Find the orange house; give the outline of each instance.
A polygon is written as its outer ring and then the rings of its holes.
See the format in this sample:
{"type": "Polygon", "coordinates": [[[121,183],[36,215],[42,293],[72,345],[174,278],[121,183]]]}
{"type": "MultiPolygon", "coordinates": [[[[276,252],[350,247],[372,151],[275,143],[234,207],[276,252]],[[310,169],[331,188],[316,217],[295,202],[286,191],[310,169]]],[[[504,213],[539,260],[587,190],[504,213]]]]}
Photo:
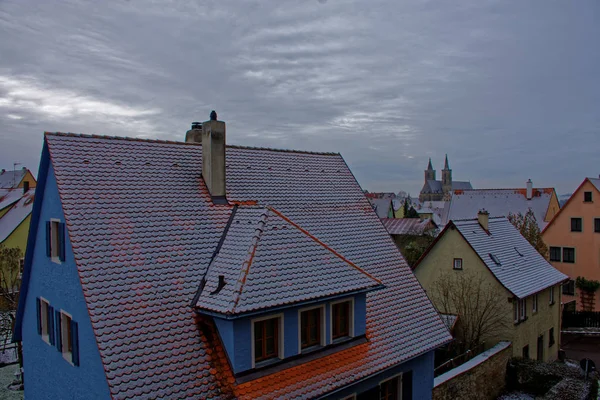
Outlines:
{"type": "Polygon", "coordinates": [[[590,311],[600,311],[600,294],[598,290],[594,292],[577,288],[575,282],[579,276],[588,280],[600,281],[600,179],[594,178],[586,178],[545,228],[542,233],[543,240],[549,247],[550,261],[554,267],[570,277],[570,283],[563,285],[563,301],[565,308],[590,311]]]}

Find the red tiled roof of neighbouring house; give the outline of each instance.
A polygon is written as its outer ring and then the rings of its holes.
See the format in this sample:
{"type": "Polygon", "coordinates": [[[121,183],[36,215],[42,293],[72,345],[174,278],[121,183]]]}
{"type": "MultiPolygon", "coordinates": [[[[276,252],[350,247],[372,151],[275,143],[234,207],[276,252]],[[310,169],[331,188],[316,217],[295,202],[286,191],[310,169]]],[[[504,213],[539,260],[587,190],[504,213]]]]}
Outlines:
{"type": "Polygon", "coordinates": [[[114,398],[156,397],[161,398],[302,398],[320,396],[437,348],[451,339],[446,328],[373,210],[340,154],[284,151],[228,146],[226,154],[227,197],[231,205],[214,205],[202,179],[202,146],[193,144],[62,134],[46,134],[45,138],[54,170],[80,279],[110,390],[114,398]],[[233,204],[238,204],[238,211],[264,206],[275,210],[329,248],[332,261],[347,260],[384,284],[384,288],[367,294],[367,342],[242,384],[236,384],[210,319],[199,318],[190,306],[234,209],[233,204]]]}

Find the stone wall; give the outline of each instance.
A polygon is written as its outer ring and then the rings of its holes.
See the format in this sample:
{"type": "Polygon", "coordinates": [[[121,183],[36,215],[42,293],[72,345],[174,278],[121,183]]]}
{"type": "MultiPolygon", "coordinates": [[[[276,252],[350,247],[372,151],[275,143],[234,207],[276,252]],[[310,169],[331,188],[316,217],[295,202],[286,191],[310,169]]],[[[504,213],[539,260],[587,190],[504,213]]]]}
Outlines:
{"type": "Polygon", "coordinates": [[[432,400],[452,400],[456,399],[471,400],[495,400],[505,387],[505,380],[508,360],[512,357],[512,346],[510,342],[500,342],[495,346],[472,359],[466,363],[435,378],[432,400]]]}

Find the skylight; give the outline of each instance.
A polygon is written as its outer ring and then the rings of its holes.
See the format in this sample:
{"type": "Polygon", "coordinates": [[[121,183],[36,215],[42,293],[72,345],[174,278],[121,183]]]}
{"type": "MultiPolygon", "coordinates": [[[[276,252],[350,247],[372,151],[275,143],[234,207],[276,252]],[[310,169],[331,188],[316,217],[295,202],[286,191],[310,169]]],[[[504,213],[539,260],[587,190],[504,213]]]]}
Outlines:
{"type": "Polygon", "coordinates": [[[523,257],[524,255],[519,251],[517,247],[514,247],[515,250],[519,256],[523,257]]]}
{"type": "Polygon", "coordinates": [[[499,260],[494,254],[490,253],[489,252],[489,256],[495,264],[500,265],[501,265],[500,261],[499,260]]]}

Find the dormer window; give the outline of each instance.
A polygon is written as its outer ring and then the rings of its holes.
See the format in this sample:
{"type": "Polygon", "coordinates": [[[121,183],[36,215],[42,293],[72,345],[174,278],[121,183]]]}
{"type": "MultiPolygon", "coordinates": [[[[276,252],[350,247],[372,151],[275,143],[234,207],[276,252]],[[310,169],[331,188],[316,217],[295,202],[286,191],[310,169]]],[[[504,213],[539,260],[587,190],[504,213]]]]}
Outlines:
{"type": "Polygon", "coordinates": [[[322,333],[324,325],[323,320],[324,314],[323,307],[314,308],[300,311],[300,343],[301,351],[315,346],[319,346],[323,345],[324,338],[322,333]]]}
{"type": "Polygon", "coordinates": [[[352,308],[351,301],[347,300],[342,302],[333,303],[331,307],[332,321],[332,340],[334,340],[352,336],[352,308]]]}
{"type": "Polygon", "coordinates": [[[253,321],[253,328],[254,360],[255,364],[265,361],[279,358],[281,345],[280,338],[280,327],[282,319],[282,316],[278,316],[274,317],[268,317],[256,320],[253,321]]]}

